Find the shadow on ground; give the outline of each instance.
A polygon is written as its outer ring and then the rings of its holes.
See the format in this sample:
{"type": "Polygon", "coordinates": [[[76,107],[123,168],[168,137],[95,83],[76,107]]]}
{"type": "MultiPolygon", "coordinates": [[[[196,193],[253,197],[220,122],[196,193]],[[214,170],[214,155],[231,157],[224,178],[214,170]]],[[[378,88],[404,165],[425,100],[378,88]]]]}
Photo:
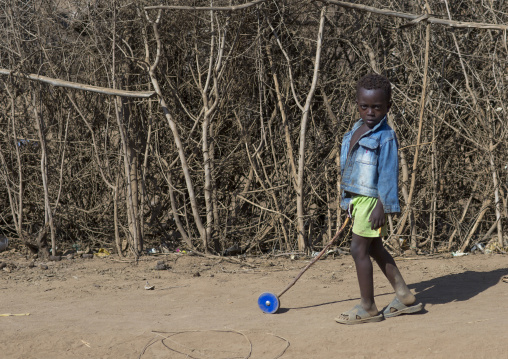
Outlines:
{"type": "MultiPolygon", "coordinates": [[[[508,268],[503,269],[499,269],[488,272],[484,272],[468,271],[460,273],[447,275],[416,283],[410,284],[408,288],[413,289],[417,297],[417,302],[422,302],[425,304],[441,304],[458,301],[465,301],[472,298],[491,287],[497,284],[504,275],[508,275],[508,268]]],[[[311,308],[316,307],[344,302],[359,300],[361,298],[350,298],[346,299],[290,308],[279,308],[278,314],[285,313],[290,310],[311,308]]],[[[389,293],[378,293],[375,297],[389,295],[389,293]]]]}
{"type": "Polygon", "coordinates": [[[409,285],[410,289],[415,291],[418,301],[431,304],[442,304],[457,301],[465,301],[472,298],[500,282],[501,277],[508,274],[508,268],[503,269],[499,269],[488,272],[465,271],[461,273],[451,274],[409,285]]]}

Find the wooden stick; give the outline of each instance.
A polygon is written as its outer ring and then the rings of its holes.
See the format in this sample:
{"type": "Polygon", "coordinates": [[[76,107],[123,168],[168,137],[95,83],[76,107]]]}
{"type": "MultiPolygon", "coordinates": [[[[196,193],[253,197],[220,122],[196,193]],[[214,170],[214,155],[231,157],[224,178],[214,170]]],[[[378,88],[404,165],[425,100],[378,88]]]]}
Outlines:
{"type": "Polygon", "coordinates": [[[306,267],[302,269],[298,275],[295,278],[278,296],[278,297],[282,296],[285,292],[289,290],[303,274],[309,268],[317,261],[321,258],[321,257],[329,248],[336,240],[339,236],[344,230],[350,219],[351,218],[347,217],[342,226],[336,233],[335,235],[329,242],[322,250],[306,267]]]}
{"type": "Polygon", "coordinates": [[[475,192],[478,184],[478,182],[475,182],[474,185],[471,195],[468,199],[464,207],[461,217],[458,222],[455,229],[454,230],[449,238],[448,243],[448,251],[450,251],[452,247],[454,238],[457,233],[459,230],[460,226],[464,220],[475,192]]]}
{"type": "MultiPolygon", "coordinates": [[[[426,28],[425,59],[424,57],[424,70],[422,90],[420,105],[419,122],[417,140],[413,163],[410,187],[408,198],[406,204],[406,208],[402,217],[399,223],[399,227],[396,235],[398,240],[403,231],[407,219],[411,214],[412,210],[411,207],[412,199],[415,187],[418,159],[419,155],[424,117],[428,77],[428,67],[430,47],[430,25],[428,24],[426,28]]],[[[413,230],[412,231],[410,247],[412,251],[415,251],[417,247],[416,239],[413,235],[413,230]]],[[[412,221],[411,228],[412,229],[414,228],[414,221],[412,221]]]]}
{"type": "Polygon", "coordinates": [[[464,252],[469,244],[469,243],[485,214],[489,208],[491,201],[492,200],[488,199],[483,202],[481,210],[475,223],[473,227],[468,235],[466,239],[460,248],[459,252],[464,252]]]}
{"type": "Polygon", "coordinates": [[[149,98],[155,95],[155,91],[131,91],[114,89],[89,85],[57,79],[35,74],[26,74],[6,69],[0,68],[0,74],[2,75],[15,76],[45,83],[58,87],[63,87],[99,93],[108,95],[112,95],[124,97],[139,98],[149,98]]]}
{"type": "Polygon", "coordinates": [[[254,1],[240,5],[220,7],[215,6],[209,7],[184,6],[172,5],[165,5],[147,6],[143,8],[146,10],[158,9],[163,10],[185,10],[208,11],[232,11],[244,9],[264,2],[267,0],[256,0],[254,1]]]}
{"type": "Polygon", "coordinates": [[[25,313],[15,314],[8,313],[4,314],[0,314],[0,317],[4,317],[17,316],[28,316],[31,314],[29,313],[25,313]]]}
{"type": "Polygon", "coordinates": [[[485,23],[467,22],[449,20],[418,14],[412,14],[377,8],[365,5],[333,0],[317,0],[327,4],[331,4],[346,8],[370,12],[378,14],[402,18],[435,24],[445,25],[447,26],[459,28],[476,28],[498,30],[508,31],[508,25],[492,24],[485,23]]]}

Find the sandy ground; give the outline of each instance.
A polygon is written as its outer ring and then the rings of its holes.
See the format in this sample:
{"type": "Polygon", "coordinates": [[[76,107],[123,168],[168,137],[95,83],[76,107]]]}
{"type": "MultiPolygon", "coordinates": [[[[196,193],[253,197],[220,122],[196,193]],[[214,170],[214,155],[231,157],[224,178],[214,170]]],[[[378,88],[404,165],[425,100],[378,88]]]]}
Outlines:
{"type": "MultiPolygon", "coordinates": [[[[436,257],[398,258],[397,262],[410,287],[425,306],[423,313],[390,318],[381,322],[351,326],[337,324],[333,319],[339,313],[349,309],[358,302],[358,290],[352,258],[346,255],[320,260],[303,275],[296,285],[280,298],[281,306],[276,314],[265,314],[257,307],[257,298],[263,292],[280,293],[307,263],[308,259],[292,260],[283,257],[251,258],[234,261],[175,254],[145,257],[140,262],[121,261],[115,256],[103,258],[63,260],[59,262],[47,262],[48,269],[42,269],[38,261],[33,269],[21,252],[0,253],[0,260],[9,265],[0,272],[0,314],[30,314],[26,316],[0,316],[0,358],[266,358],[508,358],[508,284],[500,279],[508,273],[508,256],[502,254],[465,256],[452,258],[436,257]],[[157,261],[164,261],[169,269],[155,270],[157,261]],[[154,290],[144,290],[147,280],[154,290]]],[[[380,309],[392,301],[393,291],[379,269],[375,266],[376,301],[380,309]]]]}

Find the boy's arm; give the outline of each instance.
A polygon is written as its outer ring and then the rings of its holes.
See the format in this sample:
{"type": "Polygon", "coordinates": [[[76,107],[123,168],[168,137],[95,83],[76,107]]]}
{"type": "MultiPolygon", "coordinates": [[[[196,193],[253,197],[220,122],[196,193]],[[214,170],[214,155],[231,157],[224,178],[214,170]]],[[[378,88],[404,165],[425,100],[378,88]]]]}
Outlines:
{"type": "Polygon", "coordinates": [[[398,174],[399,170],[398,157],[398,145],[395,137],[390,139],[381,145],[378,160],[378,202],[371,215],[371,222],[373,226],[376,225],[373,229],[379,228],[381,226],[385,224],[385,213],[390,213],[399,212],[400,208],[398,200],[398,174]]]}

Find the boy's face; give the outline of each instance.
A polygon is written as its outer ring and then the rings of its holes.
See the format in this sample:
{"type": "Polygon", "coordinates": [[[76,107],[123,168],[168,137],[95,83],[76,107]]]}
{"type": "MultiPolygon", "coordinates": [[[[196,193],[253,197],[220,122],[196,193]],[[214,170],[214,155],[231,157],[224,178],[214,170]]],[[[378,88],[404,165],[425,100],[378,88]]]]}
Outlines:
{"type": "Polygon", "coordinates": [[[385,92],[381,89],[368,89],[360,88],[357,94],[357,103],[360,116],[366,125],[371,129],[375,127],[385,116],[388,112],[391,106],[391,102],[387,98],[385,92]]]}

